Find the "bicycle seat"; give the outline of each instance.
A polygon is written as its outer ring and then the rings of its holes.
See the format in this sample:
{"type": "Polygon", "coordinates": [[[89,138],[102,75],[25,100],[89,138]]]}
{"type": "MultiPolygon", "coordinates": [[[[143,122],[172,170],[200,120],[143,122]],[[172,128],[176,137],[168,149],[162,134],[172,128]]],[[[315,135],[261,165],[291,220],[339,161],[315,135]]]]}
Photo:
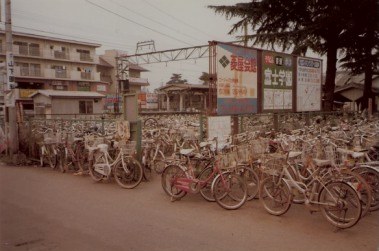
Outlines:
{"type": "Polygon", "coordinates": [[[181,149],[180,152],[181,155],[190,156],[191,156],[195,149],[191,148],[192,149],[181,149]]]}
{"type": "Polygon", "coordinates": [[[302,153],[303,152],[294,151],[290,151],[288,157],[289,158],[295,158],[301,155],[302,153]]]}
{"type": "Polygon", "coordinates": [[[314,162],[317,167],[323,167],[331,165],[331,160],[315,159],[313,159],[314,162]]]}
{"type": "Polygon", "coordinates": [[[211,143],[206,141],[207,142],[202,142],[199,144],[200,148],[207,147],[205,146],[211,145],[211,143]]]}
{"type": "Polygon", "coordinates": [[[365,156],[365,153],[363,152],[354,152],[350,155],[354,158],[360,158],[365,156]]]}

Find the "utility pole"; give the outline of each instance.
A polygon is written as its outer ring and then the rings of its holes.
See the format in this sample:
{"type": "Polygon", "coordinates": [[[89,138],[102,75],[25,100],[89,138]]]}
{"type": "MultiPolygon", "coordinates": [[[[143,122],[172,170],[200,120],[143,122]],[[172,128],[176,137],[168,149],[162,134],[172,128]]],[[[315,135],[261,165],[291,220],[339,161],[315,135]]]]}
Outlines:
{"type": "Polygon", "coordinates": [[[7,137],[9,144],[9,152],[11,156],[14,154],[18,153],[19,147],[18,130],[16,110],[15,99],[15,89],[16,85],[14,77],[14,71],[13,48],[12,30],[11,13],[11,0],[5,0],[5,26],[6,48],[6,68],[7,74],[6,85],[4,89],[5,97],[5,107],[6,105],[5,113],[7,137]]]}

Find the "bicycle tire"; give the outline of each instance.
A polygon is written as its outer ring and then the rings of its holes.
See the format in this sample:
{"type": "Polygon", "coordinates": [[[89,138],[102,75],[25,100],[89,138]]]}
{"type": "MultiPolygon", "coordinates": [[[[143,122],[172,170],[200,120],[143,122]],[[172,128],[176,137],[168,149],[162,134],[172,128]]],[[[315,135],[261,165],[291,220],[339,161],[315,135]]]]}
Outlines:
{"type": "Polygon", "coordinates": [[[163,170],[165,169],[166,165],[164,161],[164,160],[163,160],[160,159],[156,160],[152,163],[154,168],[154,171],[158,174],[162,174],[163,170]]]}
{"type": "Polygon", "coordinates": [[[146,164],[144,165],[143,166],[143,176],[144,180],[149,181],[151,181],[153,177],[152,174],[152,170],[150,166],[146,164]]]}
{"type": "Polygon", "coordinates": [[[200,180],[200,184],[202,180],[203,181],[208,180],[208,182],[204,183],[200,189],[200,193],[201,195],[206,201],[213,202],[215,201],[215,199],[213,195],[211,187],[212,187],[212,182],[216,175],[213,175],[213,178],[209,179],[213,172],[213,167],[208,167],[204,169],[203,169],[199,175],[198,178],[200,180]]]}
{"type": "Polygon", "coordinates": [[[234,173],[230,172],[224,172],[216,177],[212,184],[212,191],[215,199],[218,205],[225,209],[230,210],[235,210],[239,208],[246,202],[247,196],[247,190],[246,185],[240,176],[234,173]]]}
{"type": "Polygon", "coordinates": [[[372,199],[373,199],[372,195],[372,191],[371,187],[366,181],[358,172],[349,170],[350,169],[343,169],[339,170],[339,175],[342,175],[342,179],[349,184],[353,186],[353,187],[357,192],[361,201],[362,211],[362,217],[366,215],[369,211],[371,206],[372,199]]]}
{"type": "Polygon", "coordinates": [[[144,128],[148,129],[152,129],[157,127],[158,125],[158,123],[156,119],[152,118],[147,118],[144,122],[144,128]]]}
{"type": "Polygon", "coordinates": [[[326,218],[326,220],[334,226],[343,229],[349,228],[357,224],[361,217],[362,209],[360,202],[361,202],[357,192],[352,186],[347,183],[343,181],[331,181],[324,186],[320,191],[318,200],[321,205],[320,207],[322,215],[326,218]],[[337,204],[332,206],[327,204],[337,204]],[[349,209],[349,214],[347,215],[349,209]]]}
{"type": "Polygon", "coordinates": [[[379,171],[368,166],[362,166],[355,169],[353,171],[357,171],[365,180],[369,185],[371,187],[372,197],[370,208],[370,211],[375,211],[379,209],[379,171]]]}
{"type": "Polygon", "coordinates": [[[254,199],[254,198],[258,198],[259,184],[259,180],[258,176],[255,171],[251,168],[247,166],[240,167],[239,174],[246,184],[247,190],[247,200],[250,201],[254,199]]]}
{"type": "Polygon", "coordinates": [[[179,199],[183,197],[187,194],[186,192],[173,186],[173,184],[176,178],[182,178],[187,177],[186,173],[179,166],[175,165],[168,165],[164,170],[162,173],[161,182],[162,187],[165,193],[173,199],[179,199]]]}
{"type": "Polygon", "coordinates": [[[46,154],[47,164],[53,169],[55,169],[57,165],[57,155],[54,150],[54,147],[52,145],[48,145],[48,147],[46,147],[46,154]]]}
{"type": "Polygon", "coordinates": [[[113,173],[117,184],[126,189],[130,189],[134,188],[140,184],[142,180],[143,176],[143,169],[141,165],[138,160],[130,156],[122,156],[123,160],[121,158],[114,166],[113,173]],[[126,166],[123,167],[123,161],[126,166]],[[125,171],[124,167],[126,167],[127,171],[125,171]]]}
{"type": "Polygon", "coordinates": [[[101,154],[98,156],[96,156],[96,153],[95,153],[92,160],[90,160],[90,162],[88,166],[89,173],[91,178],[96,182],[98,182],[104,179],[104,175],[101,174],[96,171],[95,172],[94,165],[97,164],[105,163],[105,156],[102,154],[101,154]]]}
{"type": "Polygon", "coordinates": [[[269,176],[263,180],[260,185],[259,194],[260,201],[266,211],[271,214],[277,216],[283,215],[288,211],[291,206],[292,202],[292,196],[290,188],[287,183],[282,180],[278,182],[278,177],[274,176],[269,176]]]}

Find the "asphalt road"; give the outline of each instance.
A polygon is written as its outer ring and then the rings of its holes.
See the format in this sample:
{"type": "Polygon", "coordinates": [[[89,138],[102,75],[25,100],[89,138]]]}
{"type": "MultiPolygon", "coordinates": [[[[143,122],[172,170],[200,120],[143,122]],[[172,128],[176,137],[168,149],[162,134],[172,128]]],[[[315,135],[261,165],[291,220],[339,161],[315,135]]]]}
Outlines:
{"type": "Polygon", "coordinates": [[[335,251],[364,250],[379,251],[379,212],[372,213],[363,219],[353,228],[337,232],[319,213],[312,214],[302,205],[293,205],[287,214],[277,217],[267,214],[257,200],[245,204],[241,209],[234,211],[226,211],[214,203],[207,202],[198,195],[188,195],[179,201],[173,202],[164,193],[160,185],[160,178],[156,176],[153,182],[144,183],[132,190],[125,190],[113,183],[95,183],[88,177],[74,176],[70,174],[63,174],[47,168],[33,167],[9,167],[2,165],[0,169],[0,250],[139,250],[144,251],[165,250],[215,250],[219,251],[242,250],[292,250],[331,250],[335,251]]]}

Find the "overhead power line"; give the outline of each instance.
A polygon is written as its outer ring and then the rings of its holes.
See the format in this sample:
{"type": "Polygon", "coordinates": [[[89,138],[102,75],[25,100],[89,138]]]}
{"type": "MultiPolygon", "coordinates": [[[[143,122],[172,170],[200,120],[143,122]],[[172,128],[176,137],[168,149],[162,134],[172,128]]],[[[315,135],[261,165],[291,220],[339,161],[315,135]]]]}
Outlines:
{"type": "Polygon", "coordinates": [[[92,2],[88,0],[85,1],[92,5],[93,5],[107,12],[117,16],[123,19],[139,26],[154,32],[169,38],[185,44],[192,46],[193,45],[188,43],[188,42],[178,39],[174,37],[161,32],[151,28],[145,25],[139,23],[135,21],[125,17],[117,13],[106,8],[102,6],[92,2]]]}
{"type": "Polygon", "coordinates": [[[203,43],[205,41],[202,41],[197,38],[186,34],[177,29],[171,27],[165,24],[151,18],[133,10],[125,6],[120,4],[113,0],[110,0],[110,1],[127,10],[144,18],[154,22],[155,23],[167,28],[168,29],[175,32],[179,34],[195,40],[203,43]]]}
{"type": "Polygon", "coordinates": [[[163,10],[157,7],[149,2],[145,0],[141,0],[146,3],[152,7],[168,16],[169,16],[179,22],[189,27],[190,27],[195,30],[209,37],[212,37],[212,35],[206,33],[198,28],[187,23],[183,21],[179,18],[178,18],[163,10]]]}

